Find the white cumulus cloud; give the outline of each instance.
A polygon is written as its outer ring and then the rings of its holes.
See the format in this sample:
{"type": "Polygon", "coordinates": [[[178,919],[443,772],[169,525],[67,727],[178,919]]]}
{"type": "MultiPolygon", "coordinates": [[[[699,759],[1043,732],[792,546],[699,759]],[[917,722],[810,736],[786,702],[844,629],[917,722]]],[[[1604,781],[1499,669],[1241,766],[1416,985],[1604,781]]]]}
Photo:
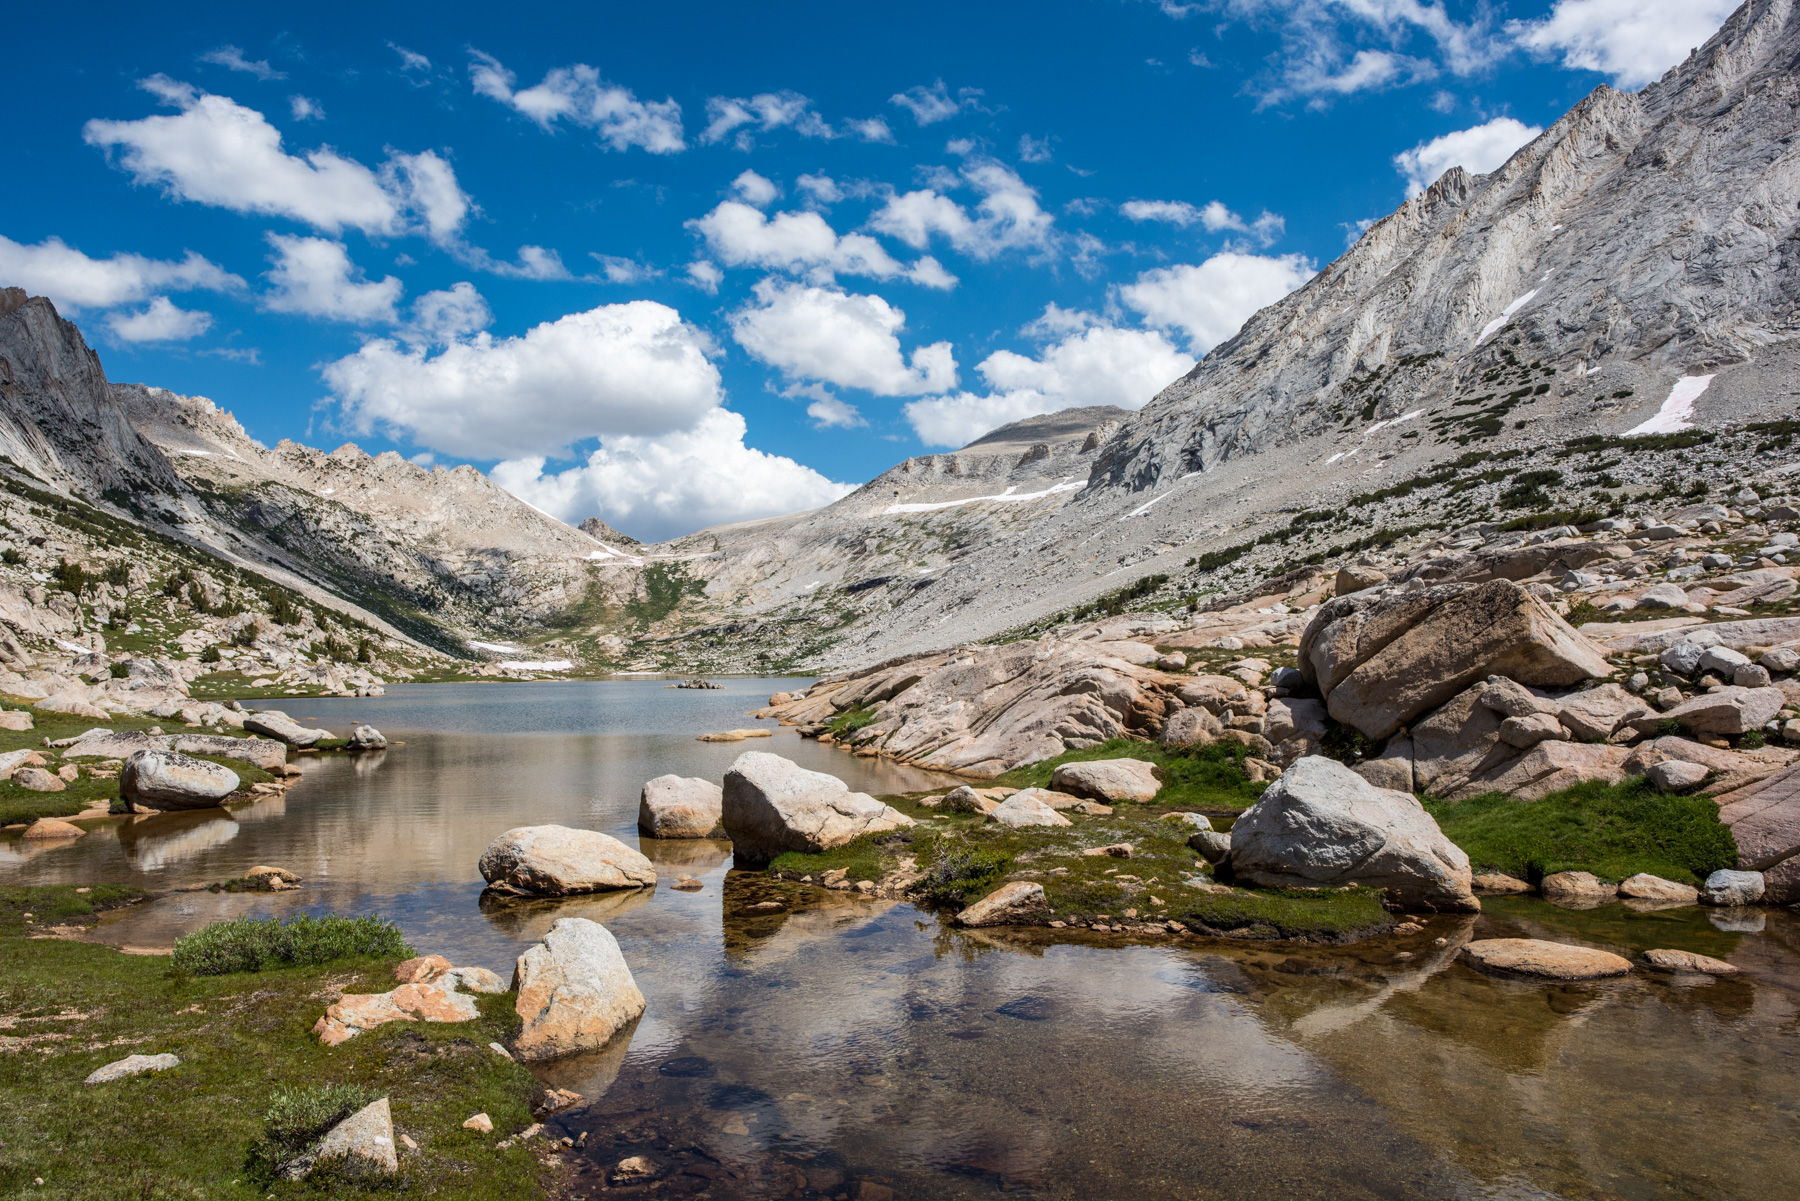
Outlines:
{"type": "Polygon", "coordinates": [[[416,155],[393,153],[380,173],[325,146],[296,157],[283,150],[281,134],[258,111],[157,74],[140,85],[180,112],[132,121],[89,120],[82,129],[86,143],[113,152],[138,183],[159,185],[175,198],[246,213],[293,218],[330,233],[353,227],[371,235],[399,235],[420,227],[440,242],[455,236],[470,206],[447,163],[430,150],[416,155]]]}
{"type": "Polygon", "coordinates": [[[242,49],[234,45],[226,44],[199,56],[201,61],[225,67],[230,70],[250,74],[263,82],[286,79],[285,73],[273,68],[267,60],[248,60],[242,49]]]}
{"type": "Polygon", "coordinates": [[[107,317],[106,326],[116,340],[131,343],[148,343],[189,340],[205,332],[214,322],[209,313],[179,309],[165,296],[156,296],[144,309],[133,312],[115,312],[107,317]]]}
{"type": "Polygon", "coordinates": [[[1266,247],[1285,231],[1285,218],[1265,210],[1253,221],[1248,222],[1220,201],[1214,199],[1201,208],[1181,201],[1133,200],[1120,206],[1121,213],[1132,220],[1140,222],[1160,222],[1184,228],[1198,223],[1210,232],[1234,231],[1250,234],[1266,247]]]}
{"type": "Polygon", "coordinates": [[[890,97],[890,102],[909,111],[921,127],[952,118],[965,107],[974,105],[983,94],[981,89],[961,88],[953,98],[942,79],[937,79],[931,86],[920,85],[890,97]]]}
{"type": "Polygon", "coordinates": [[[1120,289],[1120,298],[1155,327],[1185,332],[1191,351],[1201,355],[1233,335],[1251,315],[1303,285],[1316,272],[1312,263],[1298,254],[1272,257],[1225,250],[1196,265],[1187,264],[1147,271],[1120,289]]]}
{"type": "Polygon", "coordinates": [[[315,100],[305,96],[296,94],[289,97],[290,110],[292,118],[297,121],[324,119],[325,113],[322,104],[315,100]]]}
{"type": "Polygon", "coordinates": [[[265,274],[272,287],[262,300],[266,309],[357,324],[391,324],[397,321],[396,306],[404,289],[401,281],[392,275],[378,281],[369,280],[350,260],[345,244],[325,238],[271,234],[266,238],[275,251],[272,269],[265,274]]]}
{"type": "Polygon", "coordinates": [[[950,342],[942,342],[916,348],[907,362],[897,334],[905,325],[905,314],[881,297],[766,279],[754,286],[755,302],[730,315],[734,339],[755,357],[778,368],[790,379],[819,381],[885,395],[914,395],[954,388],[958,376],[950,342]]]}
{"type": "Polygon", "coordinates": [[[820,214],[811,210],[768,214],[740,201],[725,201],[689,225],[704,237],[713,255],[728,266],[769,268],[804,274],[818,282],[827,282],[837,274],[860,275],[878,279],[906,278],[933,288],[950,288],[957,282],[936,260],[926,256],[910,267],[899,262],[871,236],[853,233],[839,236],[820,214]]]}
{"type": "Polygon", "coordinates": [[[488,304],[471,283],[464,281],[454,284],[449,290],[434,290],[423,295],[414,301],[412,318],[403,334],[409,341],[448,346],[457,340],[486,328],[493,320],[488,304]]]}
{"type": "Polygon", "coordinates": [[[748,98],[710,97],[706,104],[709,121],[700,138],[703,143],[714,144],[735,133],[734,144],[738,149],[748,151],[754,147],[754,132],[769,132],[779,128],[792,127],[803,136],[829,139],[837,135],[818,113],[812,109],[810,98],[793,91],[759,94],[748,98]]]}
{"type": "Polygon", "coordinates": [[[648,300],[592,308],[538,325],[520,337],[496,338],[484,333],[455,342],[436,354],[384,338],[371,339],[358,352],[326,365],[323,374],[352,426],[365,434],[378,425],[405,432],[416,443],[446,454],[481,460],[553,455],[589,437],[653,437],[688,428],[723,400],[719,372],[711,360],[712,344],[702,331],[682,321],[676,310],[648,300]]]}
{"type": "Polygon", "coordinates": [[[231,291],[243,288],[244,280],[190,250],[180,261],[157,260],[130,253],[119,253],[104,259],[94,259],[52,235],[36,245],[20,244],[0,235],[0,286],[20,286],[30,293],[47,296],[66,315],[75,315],[85,308],[105,308],[142,301],[159,292],[191,290],[231,291]]]}
{"type": "Polygon", "coordinates": [[[595,131],[602,143],[621,152],[635,145],[651,153],[668,154],[685,150],[680,105],[671,98],[660,101],[639,101],[630,89],[604,80],[596,68],[583,64],[551,69],[539,84],[515,91],[516,76],[492,56],[478,51],[471,51],[470,77],[473,90],[521,113],[547,131],[560,119],[595,131]]]}
{"type": "Polygon", "coordinates": [[[1739,0],[1558,0],[1549,14],[1541,19],[1508,22],[1507,30],[1528,50],[1547,57],[1558,56],[1565,67],[1599,72],[1611,76],[1616,87],[1636,88],[1653,81],[1686,58],[1690,51],[1710,39],[1727,17],[1739,6],[1739,0]]]}
{"type": "Polygon", "coordinates": [[[733,181],[732,188],[738,197],[757,208],[765,208],[779,198],[781,189],[771,181],[752,170],[747,169],[733,181]]]}
{"type": "Polygon", "coordinates": [[[1015,172],[994,160],[978,158],[964,164],[959,180],[983,195],[973,213],[935,187],[892,196],[870,217],[870,226],[917,249],[925,249],[933,236],[942,236],[956,249],[977,259],[989,259],[1005,251],[1015,249],[1049,250],[1055,242],[1054,218],[1040,207],[1036,191],[1024,183],[1015,172]]]}
{"type": "Polygon", "coordinates": [[[817,508],[847,495],[856,485],[836,482],[792,459],[759,451],[744,444],[747,427],[741,414],[714,407],[689,428],[654,437],[623,435],[610,437],[579,466],[546,475],[543,457],[524,457],[498,463],[489,475],[504,489],[543,510],[572,523],[597,514],[610,525],[643,540],[661,540],[704,527],[817,508]]]}
{"type": "Polygon", "coordinates": [[[1087,314],[1051,307],[1026,329],[1031,333],[1062,331],[1065,335],[1033,357],[1006,350],[995,352],[976,367],[992,391],[985,394],[962,392],[910,402],[904,412],[923,443],[940,446],[961,446],[999,426],[1037,414],[1090,405],[1112,405],[1136,410],[1194,365],[1193,357],[1182,353],[1159,331],[1120,328],[1087,314]]]}
{"type": "Polygon", "coordinates": [[[1542,133],[1541,127],[1527,125],[1511,117],[1501,116],[1474,127],[1447,133],[1394,156],[1395,167],[1407,181],[1407,196],[1419,194],[1451,167],[1460,165],[1473,174],[1484,174],[1498,169],[1519,149],[1542,133]]]}

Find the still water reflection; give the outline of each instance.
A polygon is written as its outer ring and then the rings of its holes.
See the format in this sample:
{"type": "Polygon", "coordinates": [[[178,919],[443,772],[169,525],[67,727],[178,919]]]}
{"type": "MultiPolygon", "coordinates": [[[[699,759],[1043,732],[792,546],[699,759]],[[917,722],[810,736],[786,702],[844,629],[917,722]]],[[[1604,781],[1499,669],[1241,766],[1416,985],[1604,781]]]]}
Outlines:
{"type": "Polygon", "coordinates": [[[365,718],[407,744],[379,757],[319,759],[286,798],[216,815],[175,815],[101,824],[78,844],[42,851],[0,842],[0,880],[118,880],[162,888],[229,877],[258,862],[293,868],[308,884],[288,897],[176,893],[101,929],[111,940],[155,945],[203,922],[247,912],[376,911],[397,919],[417,947],[501,971],[559,916],[591,916],[616,932],[650,1006],[627,1040],[544,1073],[593,1099],[556,1128],[591,1134],[581,1189],[597,1194],[612,1163],[642,1153],[663,1169],[656,1195],[975,1198],[1018,1189],[1060,1198],[1769,1197],[1800,1193],[1800,924],[1791,911],[1561,911],[1531,899],[1491,900],[1480,918],[1434,918],[1423,935],[1335,949],[1222,943],[1133,945],[1024,933],[953,932],[914,907],[801,889],[731,869],[727,843],[637,843],[634,806],[641,781],[667,771],[716,778],[744,748],[775,750],[873,792],[933,786],[934,778],[797,740],[789,730],[751,744],[698,744],[693,733],[750,724],[743,711],[791,681],[733,681],[726,692],[672,691],[652,683],[402,687],[385,700],[296,701],[288,711],[335,728],[365,718]],[[705,889],[484,906],[474,861],[499,830],[541,821],[591,827],[643,846],[665,875],[695,874],[705,889]],[[1552,987],[1487,978],[1455,960],[1469,937],[1546,936],[1630,953],[1658,945],[1695,950],[1740,964],[1742,978],[1673,977],[1640,971],[1615,984],[1552,987]]]}

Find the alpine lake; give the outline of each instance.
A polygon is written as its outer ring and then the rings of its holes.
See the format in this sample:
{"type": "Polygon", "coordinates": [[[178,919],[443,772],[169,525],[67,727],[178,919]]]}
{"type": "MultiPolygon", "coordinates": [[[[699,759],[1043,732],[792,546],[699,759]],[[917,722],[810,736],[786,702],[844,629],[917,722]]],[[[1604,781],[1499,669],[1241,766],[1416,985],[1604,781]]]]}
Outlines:
{"type": "Polygon", "coordinates": [[[0,840],[0,883],[117,882],[165,894],[104,920],[92,937],[121,946],[160,947],[207,923],[236,916],[375,913],[397,922],[416,949],[511,976],[513,961],[561,916],[591,917],[614,932],[649,1006],[641,1021],[601,1052],[540,1067],[545,1083],[584,1094],[587,1103],[548,1119],[549,1134],[579,1137],[577,1194],[601,1197],[612,1164],[645,1154],[666,1168],[654,1196],[965,1199],[1014,1192],[1058,1198],[1770,1198],[1800,1195],[1800,917],[1791,910],[1562,910],[1535,898],[1487,898],[1482,915],[1423,918],[1429,939],[1380,938],[1346,946],[1179,938],[1151,942],[1066,930],[957,930],[942,913],[734,870],[729,842],[640,840],[635,823],[641,783],[666,772],[718,780],[743,750],[772,751],[875,795],[951,786],[959,781],[801,740],[790,728],[748,743],[699,743],[697,733],[750,725],[745,713],[801,679],[728,680],[722,690],[675,690],[663,680],[396,686],[383,699],[293,699],[286,712],[339,733],[364,720],[401,745],[362,756],[300,756],[304,775],[284,796],[226,810],[109,820],[72,846],[0,840]],[[598,829],[644,851],[663,879],[656,889],[550,901],[484,900],[477,858],[502,830],[540,823],[598,829]],[[1732,960],[1742,974],[1720,978],[1635,971],[1618,982],[1546,986],[1475,972],[1456,953],[1471,938],[1517,936],[1573,941],[1626,954],[1667,946],[1732,960]],[[304,886],[278,894],[170,891],[231,878],[260,863],[299,872],[304,886]],[[694,893],[667,887],[681,873],[704,882],[694,893]]]}

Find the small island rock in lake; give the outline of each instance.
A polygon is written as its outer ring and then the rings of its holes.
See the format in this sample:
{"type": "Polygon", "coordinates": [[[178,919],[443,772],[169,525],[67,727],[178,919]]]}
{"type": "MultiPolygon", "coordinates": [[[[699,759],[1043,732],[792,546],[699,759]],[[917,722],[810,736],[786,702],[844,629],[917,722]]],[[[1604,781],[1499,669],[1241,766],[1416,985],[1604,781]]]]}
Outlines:
{"type": "Polygon", "coordinates": [[[513,828],[500,835],[483,854],[478,865],[492,892],[526,896],[560,896],[656,885],[657,875],[649,859],[611,836],[599,832],[549,825],[513,828]]]}
{"type": "Polygon", "coordinates": [[[719,827],[722,814],[722,788],[711,781],[668,774],[646,782],[641,790],[638,823],[640,832],[654,838],[706,838],[719,827]]]}
{"type": "Polygon", "coordinates": [[[788,851],[813,853],[849,842],[864,835],[913,825],[912,819],[869,795],[853,792],[837,777],[804,769],[782,757],[764,752],[747,752],[739,756],[725,775],[721,818],[741,863],[764,863],[788,851]]]}

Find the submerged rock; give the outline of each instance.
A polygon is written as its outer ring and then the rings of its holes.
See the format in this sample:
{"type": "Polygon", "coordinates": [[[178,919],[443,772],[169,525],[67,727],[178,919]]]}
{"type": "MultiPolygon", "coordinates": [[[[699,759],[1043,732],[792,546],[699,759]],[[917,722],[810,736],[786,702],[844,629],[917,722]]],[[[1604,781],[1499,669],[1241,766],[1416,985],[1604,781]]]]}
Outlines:
{"type": "Polygon", "coordinates": [[[643,1013],[646,1003],[612,934],[603,925],[581,918],[559,918],[541,941],[518,958],[512,983],[518,994],[515,1008],[524,1025],[513,1046],[519,1058],[530,1061],[549,1059],[604,1046],[613,1036],[643,1013]]]}
{"type": "Polygon", "coordinates": [[[177,752],[157,750],[139,750],[125,760],[119,775],[119,796],[130,805],[163,810],[179,810],[215,807],[240,786],[240,778],[229,768],[177,752]]]}
{"type": "Polygon", "coordinates": [[[738,861],[748,864],[764,863],[788,851],[813,853],[848,843],[858,837],[914,825],[909,817],[865,794],[852,792],[839,778],[807,770],[782,757],[764,752],[746,752],[737,758],[725,775],[722,799],[722,820],[738,861]]]}
{"type": "Polygon", "coordinates": [[[1610,952],[1535,939],[1503,938],[1473,941],[1462,948],[1461,955],[1478,968],[1498,973],[1564,981],[1572,981],[1607,978],[1625,975],[1631,970],[1629,961],[1610,952]]]}
{"type": "Polygon", "coordinates": [[[657,878],[654,867],[644,855],[605,833],[547,825],[515,828],[500,835],[484,852],[478,864],[482,875],[494,891],[531,896],[561,896],[655,885],[657,878]]]}
{"type": "Polygon", "coordinates": [[[711,781],[668,774],[647,781],[642,787],[638,815],[638,829],[652,838],[706,838],[719,826],[722,814],[722,788],[711,781]]]}
{"type": "Polygon", "coordinates": [[[1381,889],[1404,908],[1434,911],[1475,912],[1481,907],[1472,892],[1468,856],[1446,838],[1413,795],[1377,788],[1334,760],[1308,756],[1297,761],[1236,821],[1231,832],[1231,870],[1240,881],[1267,886],[1321,887],[1359,884],[1381,889]]]}
{"type": "Polygon", "coordinates": [[[1653,949],[1644,952],[1644,959],[1653,966],[1668,971],[1702,973],[1712,975],[1731,975],[1740,973],[1739,967],[1727,962],[1693,952],[1669,949],[1653,949]]]}
{"type": "Polygon", "coordinates": [[[68,822],[48,817],[36,819],[21,835],[22,839],[28,841],[55,841],[82,837],[86,834],[85,830],[68,822]]]}

